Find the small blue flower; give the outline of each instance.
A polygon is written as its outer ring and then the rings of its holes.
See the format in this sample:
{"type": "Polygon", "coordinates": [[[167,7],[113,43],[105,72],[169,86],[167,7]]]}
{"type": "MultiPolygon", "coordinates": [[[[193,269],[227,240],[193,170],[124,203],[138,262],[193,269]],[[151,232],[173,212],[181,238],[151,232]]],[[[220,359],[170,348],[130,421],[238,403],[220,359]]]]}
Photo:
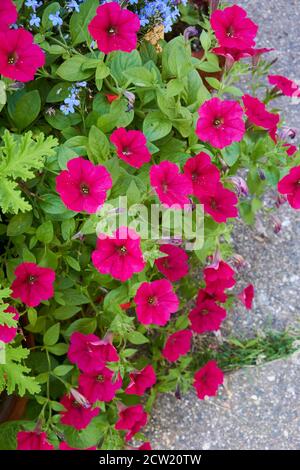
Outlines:
{"type": "Polygon", "coordinates": [[[33,14],[31,14],[30,20],[29,22],[30,26],[34,26],[38,28],[40,27],[41,19],[42,18],[38,17],[34,12],[33,14]]]}
{"type": "Polygon", "coordinates": [[[78,0],[77,1],[75,0],[70,0],[66,2],[66,7],[68,11],[74,11],[79,12],[80,10],[80,8],[78,4],[78,0]]]}
{"type": "Polygon", "coordinates": [[[60,13],[58,10],[55,14],[51,14],[49,15],[49,19],[52,23],[54,27],[57,26],[62,26],[63,22],[62,18],[60,17],[60,13]]]}
{"type": "Polygon", "coordinates": [[[34,0],[25,0],[25,6],[30,7],[28,8],[32,8],[32,9],[35,13],[38,7],[39,8],[42,4],[43,3],[42,1],[34,0]]]}

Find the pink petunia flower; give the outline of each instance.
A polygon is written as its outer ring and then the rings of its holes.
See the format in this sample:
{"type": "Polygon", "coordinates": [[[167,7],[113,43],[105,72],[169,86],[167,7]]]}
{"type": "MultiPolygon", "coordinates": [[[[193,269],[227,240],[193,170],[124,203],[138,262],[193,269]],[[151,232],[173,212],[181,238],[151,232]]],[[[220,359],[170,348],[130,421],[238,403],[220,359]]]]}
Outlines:
{"type": "Polygon", "coordinates": [[[155,260],[155,264],[157,268],[166,278],[172,282],[175,282],[181,279],[188,274],[189,269],[188,262],[188,256],[186,252],[182,248],[175,246],[171,244],[160,245],[160,252],[165,253],[167,256],[155,260]]]}
{"type": "Polygon", "coordinates": [[[209,294],[214,295],[221,293],[222,294],[225,289],[229,289],[233,287],[236,283],[234,276],[236,272],[225,262],[221,260],[217,269],[208,267],[204,269],[204,279],[206,283],[205,291],[209,294]]]}
{"type": "Polygon", "coordinates": [[[169,336],[163,349],[162,352],[163,357],[167,359],[170,362],[174,362],[178,360],[180,356],[186,355],[190,351],[191,347],[192,333],[190,330],[181,330],[176,332],[169,336]]]}
{"type": "Polygon", "coordinates": [[[212,293],[208,293],[206,289],[199,289],[197,296],[196,303],[196,305],[202,304],[204,300],[213,300],[216,302],[224,303],[227,299],[227,296],[224,291],[220,290],[221,291],[216,291],[212,293]]]}
{"type": "Polygon", "coordinates": [[[12,0],[1,0],[0,5],[0,31],[2,31],[9,27],[12,24],[16,22],[18,14],[17,9],[15,5],[12,0]]]}
{"type": "Polygon", "coordinates": [[[219,330],[221,324],[226,317],[226,311],[223,307],[218,306],[214,300],[205,300],[201,303],[198,302],[195,308],[191,310],[189,314],[189,318],[191,323],[191,329],[195,332],[201,334],[206,332],[215,331],[219,330]]]}
{"type": "Polygon", "coordinates": [[[54,450],[54,446],[48,442],[46,432],[28,431],[19,431],[17,434],[17,450],[43,450],[47,451],[50,450],[54,450]]]}
{"type": "Polygon", "coordinates": [[[224,375],[221,369],[217,365],[216,361],[211,360],[197,372],[194,377],[194,381],[193,386],[195,387],[197,394],[200,399],[204,399],[206,395],[207,396],[216,396],[219,386],[223,384],[224,379],[224,375]]]}
{"type": "MultiPolygon", "coordinates": [[[[8,343],[12,341],[15,337],[17,333],[17,328],[15,327],[9,327],[6,325],[0,325],[0,342],[8,343]]],[[[15,308],[11,306],[9,306],[5,311],[6,313],[10,313],[14,320],[18,320],[19,318],[19,314],[15,308]]]]}
{"type": "Polygon", "coordinates": [[[140,451],[145,450],[152,450],[152,448],[150,442],[146,441],[148,442],[143,443],[142,445],[135,449],[131,449],[134,450],[140,451]]]}
{"type": "Polygon", "coordinates": [[[268,78],[269,83],[274,86],[279,90],[286,96],[293,97],[300,97],[300,88],[298,84],[292,80],[291,80],[284,76],[278,75],[269,75],[268,78]]]}
{"type": "Polygon", "coordinates": [[[115,348],[108,339],[100,340],[95,334],[84,334],[79,332],[75,332],[71,335],[68,353],[68,358],[70,362],[76,364],[81,371],[88,374],[98,374],[104,369],[107,362],[115,362],[119,361],[119,357],[115,348]]]}
{"type": "Polygon", "coordinates": [[[104,367],[98,375],[83,374],[79,376],[79,385],[82,392],[84,396],[88,399],[90,403],[94,403],[97,401],[109,402],[114,399],[116,393],[122,386],[122,379],[120,373],[116,379],[114,376],[114,372],[109,369],[110,368],[104,367]]]}
{"type": "Polygon", "coordinates": [[[237,297],[239,298],[246,308],[250,310],[252,307],[252,305],[254,297],[254,286],[251,284],[250,284],[240,293],[239,293],[237,297]]]}
{"type": "Polygon", "coordinates": [[[178,166],[174,163],[168,161],[164,161],[159,164],[152,166],[150,170],[150,179],[151,185],[159,197],[161,203],[169,207],[173,205],[178,205],[183,208],[185,204],[191,204],[188,195],[192,194],[192,186],[187,177],[179,172],[178,166]]]}
{"type": "Polygon", "coordinates": [[[112,180],[110,174],[104,166],[100,165],[95,166],[93,163],[81,157],[77,157],[68,161],[67,166],[68,170],[63,170],[56,178],[56,190],[59,194],[63,202],[68,209],[78,212],[84,211],[91,214],[97,212],[106,200],[107,192],[112,186],[112,180]]]}
{"type": "Polygon", "coordinates": [[[55,280],[55,273],[52,269],[41,267],[34,263],[24,262],[17,266],[14,273],[16,277],[11,286],[12,292],[12,297],[16,299],[18,298],[25,304],[30,307],[36,307],[43,301],[45,301],[53,297],[54,293],[54,289],[53,285],[55,280]]]}
{"type": "Polygon", "coordinates": [[[143,271],[146,265],[141,248],[140,238],[134,230],[126,227],[121,227],[116,230],[112,237],[100,235],[97,242],[97,248],[92,254],[92,261],[96,269],[102,274],[109,274],[114,278],[124,282],[131,278],[133,274],[143,271]]]}
{"type": "Polygon", "coordinates": [[[300,166],[295,166],[297,167],[292,168],[288,174],[279,181],[278,186],[278,191],[280,194],[287,195],[288,201],[292,208],[296,209],[300,209],[300,166]]]}
{"type": "Polygon", "coordinates": [[[198,192],[198,198],[201,203],[204,207],[204,212],[210,215],[216,222],[221,223],[226,222],[228,218],[234,218],[238,216],[238,210],[236,206],[238,202],[238,199],[234,192],[233,192],[228,189],[224,188],[222,184],[218,182],[218,185],[213,189],[207,192],[206,193],[203,187],[203,192],[198,192]]]}
{"type": "Polygon", "coordinates": [[[126,441],[128,441],[143,427],[147,424],[148,415],[144,410],[143,406],[139,404],[139,405],[130,406],[121,410],[119,413],[119,419],[115,425],[115,430],[126,430],[128,431],[126,435],[126,441]]]}
{"type": "Polygon", "coordinates": [[[241,50],[253,47],[255,44],[255,38],[259,27],[251,20],[247,16],[247,12],[242,8],[236,5],[234,5],[223,10],[216,10],[211,17],[211,25],[216,35],[220,46],[222,46],[241,50]]]}
{"type": "Polygon", "coordinates": [[[78,430],[84,429],[90,424],[91,420],[99,414],[101,408],[96,408],[92,409],[91,405],[85,406],[77,402],[71,393],[70,395],[64,395],[60,401],[60,404],[64,406],[65,410],[60,412],[60,419],[62,424],[68,425],[73,427],[78,430]]]}
{"type": "Polygon", "coordinates": [[[169,321],[171,314],[176,312],[179,307],[179,301],[177,295],[174,293],[172,284],[167,279],[163,279],[150,282],[143,282],[138,289],[134,300],[136,304],[136,311],[138,320],[145,325],[156,324],[154,325],[164,326],[169,321]]]}
{"type": "Polygon", "coordinates": [[[184,166],[184,173],[191,183],[193,187],[193,193],[196,197],[204,192],[209,192],[210,189],[214,189],[218,184],[220,180],[220,171],[215,165],[211,163],[211,157],[205,153],[202,152],[197,155],[187,160],[184,166]]]}
{"type": "Polygon", "coordinates": [[[140,22],[138,16],[127,9],[122,9],[117,2],[111,2],[100,6],[97,8],[96,15],[89,24],[88,27],[89,32],[94,40],[96,40],[99,50],[106,54],[119,50],[126,52],[130,52],[136,48],[137,44],[137,33],[140,28],[140,22]]]}
{"type": "Polygon", "coordinates": [[[141,131],[133,130],[128,131],[124,128],[119,128],[112,133],[110,140],[116,147],[119,158],[123,160],[131,166],[135,168],[139,168],[143,165],[151,160],[151,155],[146,145],[147,141],[145,136],[141,131]]]}
{"type": "Polygon", "coordinates": [[[233,62],[236,62],[242,59],[252,57],[256,57],[269,52],[273,51],[275,49],[267,48],[261,48],[257,49],[253,48],[242,49],[244,50],[230,48],[226,47],[217,47],[213,49],[213,51],[216,55],[218,55],[222,56],[226,58],[230,58],[233,62]]]}
{"type": "Polygon", "coordinates": [[[0,32],[0,74],[8,78],[22,82],[27,82],[33,80],[37,69],[41,67],[45,64],[45,55],[40,47],[33,43],[33,37],[31,33],[21,28],[16,30],[14,29],[0,32]]]}
{"type": "Polygon", "coordinates": [[[59,450],[66,451],[77,450],[81,450],[92,451],[97,450],[97,447],[95,446],[83,449],[74,448],[69,446],[67,442],[63,441],[64,442],[60,442],[59,446],[59,450]]]}
{"type": "Polygon", "coordinates": [[[267,111],[265,104],[258,99],[246,94],[242,97],[245,109],[245,112],[250,122],[255,125],[264,129],[268,130],[270,136],[276,143],[276,137],[277,127],[280,120],[279,114],[271,113],[267,111]]]}
{"type": "Polygon", "coordinates": [[[232,143],[241,141],[245,132],[245,125],[243,119],[243,109],[238,102],[230,100],[225,100],[223,101],[216,97],[203,103],[198,111],[199,117],[197,122],[196,133],[200,140],[209,143],[216,148],[221,149],[232,144],[232,143]]]}
{"type": "Polygon", "coordinates": [[[138,395],[139,396],[143,396],[146,390],[152,387],[156,382],[156,375],[154,369],[152,365],[148,365],[140,371],[130,373],[130,382],[128,386],[125,391],[125,393],[130,394],[138,395]]]}
{"type": "Polygon", "coordinates": [[[283,147],[285,147],[287,155],[289,156],[293,156],[298,150],[298,148],[296,146],[289,143],[285,143],[284,145],[283,143],[283,147]]]}

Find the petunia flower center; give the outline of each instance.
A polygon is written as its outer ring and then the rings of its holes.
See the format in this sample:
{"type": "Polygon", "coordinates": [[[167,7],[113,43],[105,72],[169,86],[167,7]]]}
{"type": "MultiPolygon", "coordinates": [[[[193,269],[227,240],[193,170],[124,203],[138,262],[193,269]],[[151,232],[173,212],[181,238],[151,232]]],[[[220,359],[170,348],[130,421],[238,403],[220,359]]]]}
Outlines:
{"type": "Polygon", "coordinates": [[[209,314],[209,310],[207,309],[202,309],[201,312],[202,315],[208,315],[209,314]]]}
{"type": "Polygon", "coordinates": [[[29,275],[28,280],[29,284],[34,284],[37,278],[35,277],[37,276],[29,275]]]}
{"type": "Polygon", "coordinates": [[[132,154],[132,153],[129,148],[125,147],[122,152],[125,156],[131,156],[132,154]]]}
{"type": "Polygon", "coordinates": [[[213,126],[217,128],[219,128],[223,125],[224,121],[222,118],[217,117],[213,122],[213,126]]]}
{"type": "Polygon", "coordinates": [[[162,182],[162,189],[164,193],[167,193],[168,191],[168,185],[165,181],[163,184],[162,182]]]}
{"type": "Polygon", "coordinates": [[[84,183],[83,182],[80,186],[80,190],[83,195],[88,195],[90,191],[90,189],[88,185],[84,183]]]}
{"type": "Polygon", "coordinates": [[[7,59],[7,61],[9,65],[13,65],[17,62],[18,58],[17,54],[14,52],[10,54],[9,55],[7,59]]]}
{"type": "Polygon", "coordinates": [[[215,199],[211,199],[210,204],[211,208],[215,210],[217,209],[218,205],[216,200],[215,199]]]}
{"type": "Polygon", "coordinates": [[[97,381],[103,383],[104,381],[104,376],[101,374],[97,376],[97,381]]]}
{"type": "Polygon", "coordinates": [[[231,38],[234,37],[235,33],[233,27],[231,26],[227,29],[226,33],[228,38],[229,37],[231,38]]]}
{"type": "Polygon", "coordinates": [[[152,306],[153,306],[157,304],[157,300],[156,297],[153,296],[149,296],[147,300],[148,304],[152,306]]]}
{"type": "Polygon", "coordinates": [[[117,34],[117,28],[114,26],[110,26],[108,30],[108,34],[112,36],[117,34]]]}
{"type": "Polygon", "coordinates": [[[124,245],[120,247],[119,248],[118,252],[119,251],[121,255],[125,255],[127,253],[127,249],[124,245]]]}

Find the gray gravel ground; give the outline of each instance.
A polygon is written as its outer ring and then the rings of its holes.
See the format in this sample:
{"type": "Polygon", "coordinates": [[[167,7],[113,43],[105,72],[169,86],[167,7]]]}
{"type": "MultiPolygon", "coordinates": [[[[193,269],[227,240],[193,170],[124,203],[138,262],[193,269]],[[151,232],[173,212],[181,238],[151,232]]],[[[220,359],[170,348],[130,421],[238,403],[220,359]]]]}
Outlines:
{"type": "MultiPolygon", "coordinates": [[[[300,375],[300,356],[295,356],[287,360],[276,361],[259,367],[242,370],[228,376],[228,383],[218,399],[211,399],[207,402],[199,401],[192,392],[178,402],[173,395],[161,396],[157,403],[147,432],[155,449],[300,449],[300,409],[299,405],[300,375]]],[[[300,253],[299,249],[300,231],[300,212],[294,211],[286,205],[277,212],[282,222],[282,232],[277,235],[273,234],[265,219],[263,223],[263,230],[237,225],[234,235],[235,250],[247,260],[249,266],[241,275],[240,286],[246,286],[250,281],[255,285],[256,291],[254,309],[250,312],[238,306],[233,311],[223,330],[223,334],[234,334],[242,337],[252,335],[261,330],[276,329],[283,329],[289,326],[299,326],[300,272],[300,253]],[[266,230],[267,237],[261,237],[261,232],[266,230]]],[[[300,82],[300,0],[240,0],[234,2],[244,7],[248,13],[260,26],[258,45],[262,47],[274,47],[279,58],[273,69],[273,73],[285,75],[300,82]]],[[[279,104],[285,112],[287,125],[300,129],[300,104],[288,98],[281,98],[279,104]]]]}

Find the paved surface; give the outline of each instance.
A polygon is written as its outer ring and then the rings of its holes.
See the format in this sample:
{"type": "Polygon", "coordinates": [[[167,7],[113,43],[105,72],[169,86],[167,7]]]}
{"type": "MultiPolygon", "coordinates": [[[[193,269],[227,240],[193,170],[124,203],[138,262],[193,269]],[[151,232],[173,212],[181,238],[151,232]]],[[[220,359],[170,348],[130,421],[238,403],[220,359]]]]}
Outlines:
{"type": "Polygon", "coordinates": [[[239,449],[300,449],[300,411],[299,407],[300,393],[299,381],[300,369],[300,357],[295,356],[287,360],[276,361],[263,366],[245,369],[227,376],[227,386],[222,392],[220,397],[201,402],[192,392],[179,401],[169,395],[162,396],[156,405],[149,435],[154,449],[182,450],[239,449]]]}
{"type": "MultiPolygon", "coordinates": [[[[227,388],[222,391],[221,397],[204,402],[197,399],[192,391],[179,402],[173,395],[164,395],[157,401],[152,420],[147,431],[154,449],[300,449],[300,356],[294,356],[287,360],[276,361],[259,367],[242,370],[228,376],[227,388]]],[[[300,212],[293,211],[286,205],[279,210],[278,215],[282,222],[282,230],[279,235],[273,234],[271,221],[264,219],[261,227],[257,230],[237,224],[234,234],[235,251],[245,257],[249,266],[241,275],[240,285],[244,286],[251,282],[256,286],[256,296],[254,308],[250,313],[237,305],[223,329],[223,334],[234,334],[242,337],[256,334],[259,330],[276,329],[283,329],[290,325],[299,327],[300,271],[300,212]],[[261,237],[263,231],[266,236],[261,237]]],[[[234,2],[244,7],[260,27],[258,43],[260,47],[274,47],[279,60],[275,65],[273,73],[285,75],[297,81],[300,80],[300,0],[240,0],[234,2]]],[[[286,112],[286,125],[300,128],[300,104],[294,103],[289,98],[281,98],[278,104],[286,112]]],[[[272,203],[272,194],[266,203],[272,203]]]]}

